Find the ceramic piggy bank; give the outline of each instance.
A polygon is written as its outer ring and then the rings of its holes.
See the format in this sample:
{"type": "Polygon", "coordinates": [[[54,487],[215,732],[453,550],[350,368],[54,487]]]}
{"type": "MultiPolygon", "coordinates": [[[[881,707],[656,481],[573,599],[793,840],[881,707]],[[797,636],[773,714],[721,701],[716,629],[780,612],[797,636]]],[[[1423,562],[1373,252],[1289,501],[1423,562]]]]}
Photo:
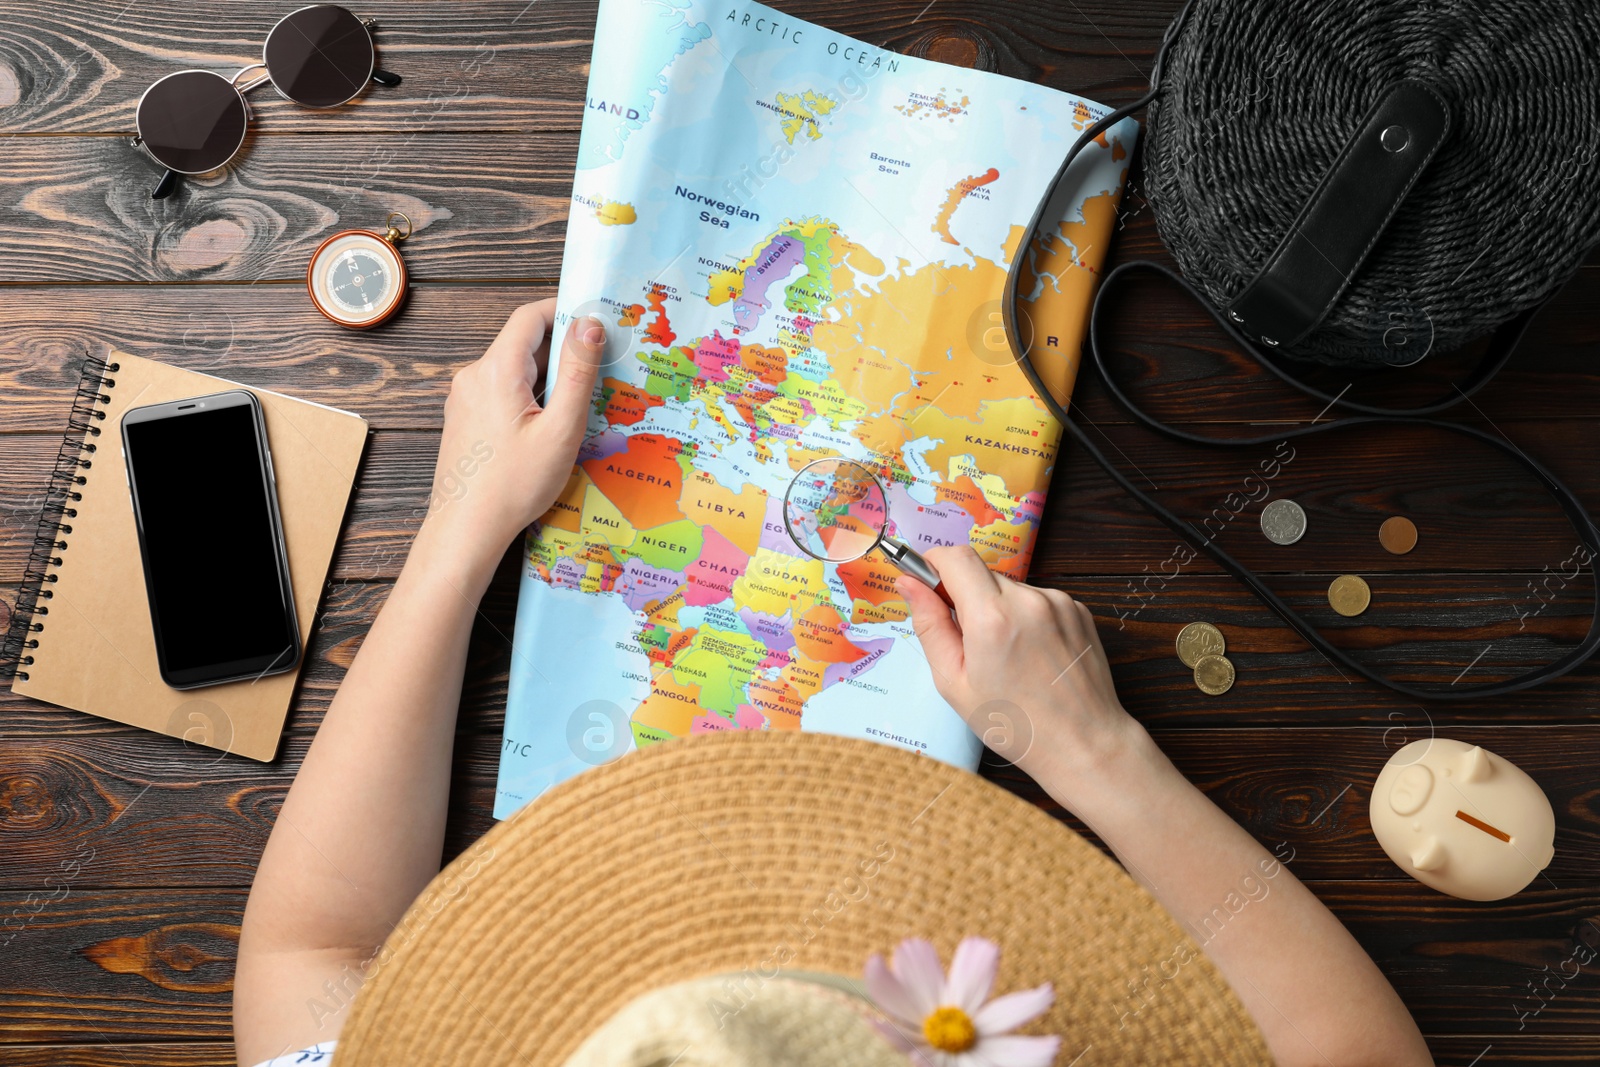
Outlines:
{"type": "Polygon", "coordinates": [[[1435,738],[1413,742],[1396,752],[1381,771],[1371,792],[1370,819],[1375,836],[1389,857],[1410,876],[1443,893],[1469,900],[1497,900],[1518,892],[1548,865],[1553,855],[1554,816],[1551,805],[1539,786],[1523,770],[1485,749],[1454,740],[1435,738]]]}

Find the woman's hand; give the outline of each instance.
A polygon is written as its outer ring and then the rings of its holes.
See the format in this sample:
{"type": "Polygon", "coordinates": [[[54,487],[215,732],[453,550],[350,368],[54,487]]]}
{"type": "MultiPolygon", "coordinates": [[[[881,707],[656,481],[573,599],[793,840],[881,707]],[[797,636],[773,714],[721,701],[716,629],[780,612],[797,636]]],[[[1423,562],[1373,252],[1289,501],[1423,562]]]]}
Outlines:
{"type": "Polygon", "coordinates": [[[958,621],[931,588],[910,577],[901,577],[898,586],[912,608],[914,628],[932,667],[937,688],[987,746],[1037,779],[1057,779],[1117,752],[1141,730],[1120,704],[1091,612],[1066,593],[1024,585],[992,573],[969,546],[935,548],[926,553],[955,604],[958,621]]]}
{"type": "Polygon", "coordinates": [[[576,320],[566,333],[556,378],[547,389],[548,407],[541,407],[534,395],[534,386],[547,365],[556,300],[548,299],[518,307],[481,359],[457,371],[445,407],[445,421],[427,517],[418,541],[445,553],[463,582],[485,585],[508,546],[527,526],[548,510],[567,483],[585,431],[604,343],[604,326],[595,319],[576,320]]]}
{"type": "MultiPolygon", "coordinates": [[[[1119,702],[1090,611],[1062,592],[1033,588],[990,573],[970,547],[944,547],[927,552],[955,604],[958,623],[934,591],[909,576],[899,580],[940,691],[991,749],[1020,766],[1057,801],[1085,822],[1168,911],[1196,937],[1260,1028],[1275,1062],[1285,1067],[1339,1064],[1431,1065],[1427,1046],[1397,995],[1354,939],[1286,867],[1295,853],[1284,842],[1271,854],[1184,778],[1119,702]],[[1248,896],[1248,911],[1234,907],[1248,896]]],[[[1160,977],[1128,997],[1121,1013],[1137,1015],[1172,979],[1163,963],[1160,977]]]]}

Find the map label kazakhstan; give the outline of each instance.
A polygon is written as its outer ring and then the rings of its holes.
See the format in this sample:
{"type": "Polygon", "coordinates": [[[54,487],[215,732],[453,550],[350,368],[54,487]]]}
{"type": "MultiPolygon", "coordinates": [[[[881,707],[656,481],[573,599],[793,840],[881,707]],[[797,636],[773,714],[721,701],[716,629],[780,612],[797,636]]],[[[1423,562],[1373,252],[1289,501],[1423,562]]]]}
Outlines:
{"type": "Polygon", "coordinates": [[[870,465],[888,486],[892,531],[919,549],[969,543],[996,572],[1024,579],[1059,443],[1059,431],[1000,341],[999,299],[1010,258],[1024,255],[1024,306],[1034,358],[1061,397],[1070,394],[1088,305],[1112,228],[1137,125],[1120,123],[1078,158],[1042,239],[1021,249],[1021,229],[1069,146],[1106,108],[1041,86],[890,53],[759,5],[678,0],[601,0],[560,285],[558,329],[580,314],[597,315],[611,331],[586,438],[563,495],[527,536],[495,813],[504,818],[558,780],[636,746],[711,729],[809,729],[866,737],[974,768],[982,744],[938,694],[888,563],[874,556],[838,566],[805,556],[786,533],[780,504],[795,472],[817,457],[844,456],[870,465]]]}

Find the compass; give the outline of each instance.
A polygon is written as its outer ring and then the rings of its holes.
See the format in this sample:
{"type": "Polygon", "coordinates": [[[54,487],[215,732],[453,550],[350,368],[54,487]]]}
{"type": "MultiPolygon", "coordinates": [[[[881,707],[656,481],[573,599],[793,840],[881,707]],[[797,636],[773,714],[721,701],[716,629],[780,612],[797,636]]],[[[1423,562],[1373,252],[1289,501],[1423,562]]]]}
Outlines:
{"type": "Polygon", "coordinates": [[[413,232],[410,219],[398,211],[388,216],[385,233],[354,229],[336,233],[323,242],[313,254],[307,273],[307,288],[314,305],[328,319],[350,329],[369,329],[389,320],[398,310],[406,292],[407,270],[396,246],[413,232]],[[397,219],[405,223],[403,232],[394,225],[397,219]]]}

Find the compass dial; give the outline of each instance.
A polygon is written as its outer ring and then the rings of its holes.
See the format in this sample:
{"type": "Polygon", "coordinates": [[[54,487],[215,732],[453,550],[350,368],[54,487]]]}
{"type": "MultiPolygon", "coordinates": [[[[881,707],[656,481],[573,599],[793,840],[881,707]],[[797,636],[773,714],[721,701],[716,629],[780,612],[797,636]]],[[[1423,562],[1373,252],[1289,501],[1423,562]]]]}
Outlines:
{"type": "Polygon", "coordinates": [[[325,316],[338,324],[355,329],[363,329],[383,323],[396,312],[406,290],[406,269],[396,249],[379,235],[366,230],[350,230],[335,235],[324,242],[314,255],[307,274],[308,289],[314,303],[325,316]]]}
{"type": "Polygon", "coordinates": [[[390,288],[391,278],[387,266],[368,250],[356,248],[341,253],[329,267],[328,290],[341,307],[353,313],[367,313],[378,307],[390,288]]]}

